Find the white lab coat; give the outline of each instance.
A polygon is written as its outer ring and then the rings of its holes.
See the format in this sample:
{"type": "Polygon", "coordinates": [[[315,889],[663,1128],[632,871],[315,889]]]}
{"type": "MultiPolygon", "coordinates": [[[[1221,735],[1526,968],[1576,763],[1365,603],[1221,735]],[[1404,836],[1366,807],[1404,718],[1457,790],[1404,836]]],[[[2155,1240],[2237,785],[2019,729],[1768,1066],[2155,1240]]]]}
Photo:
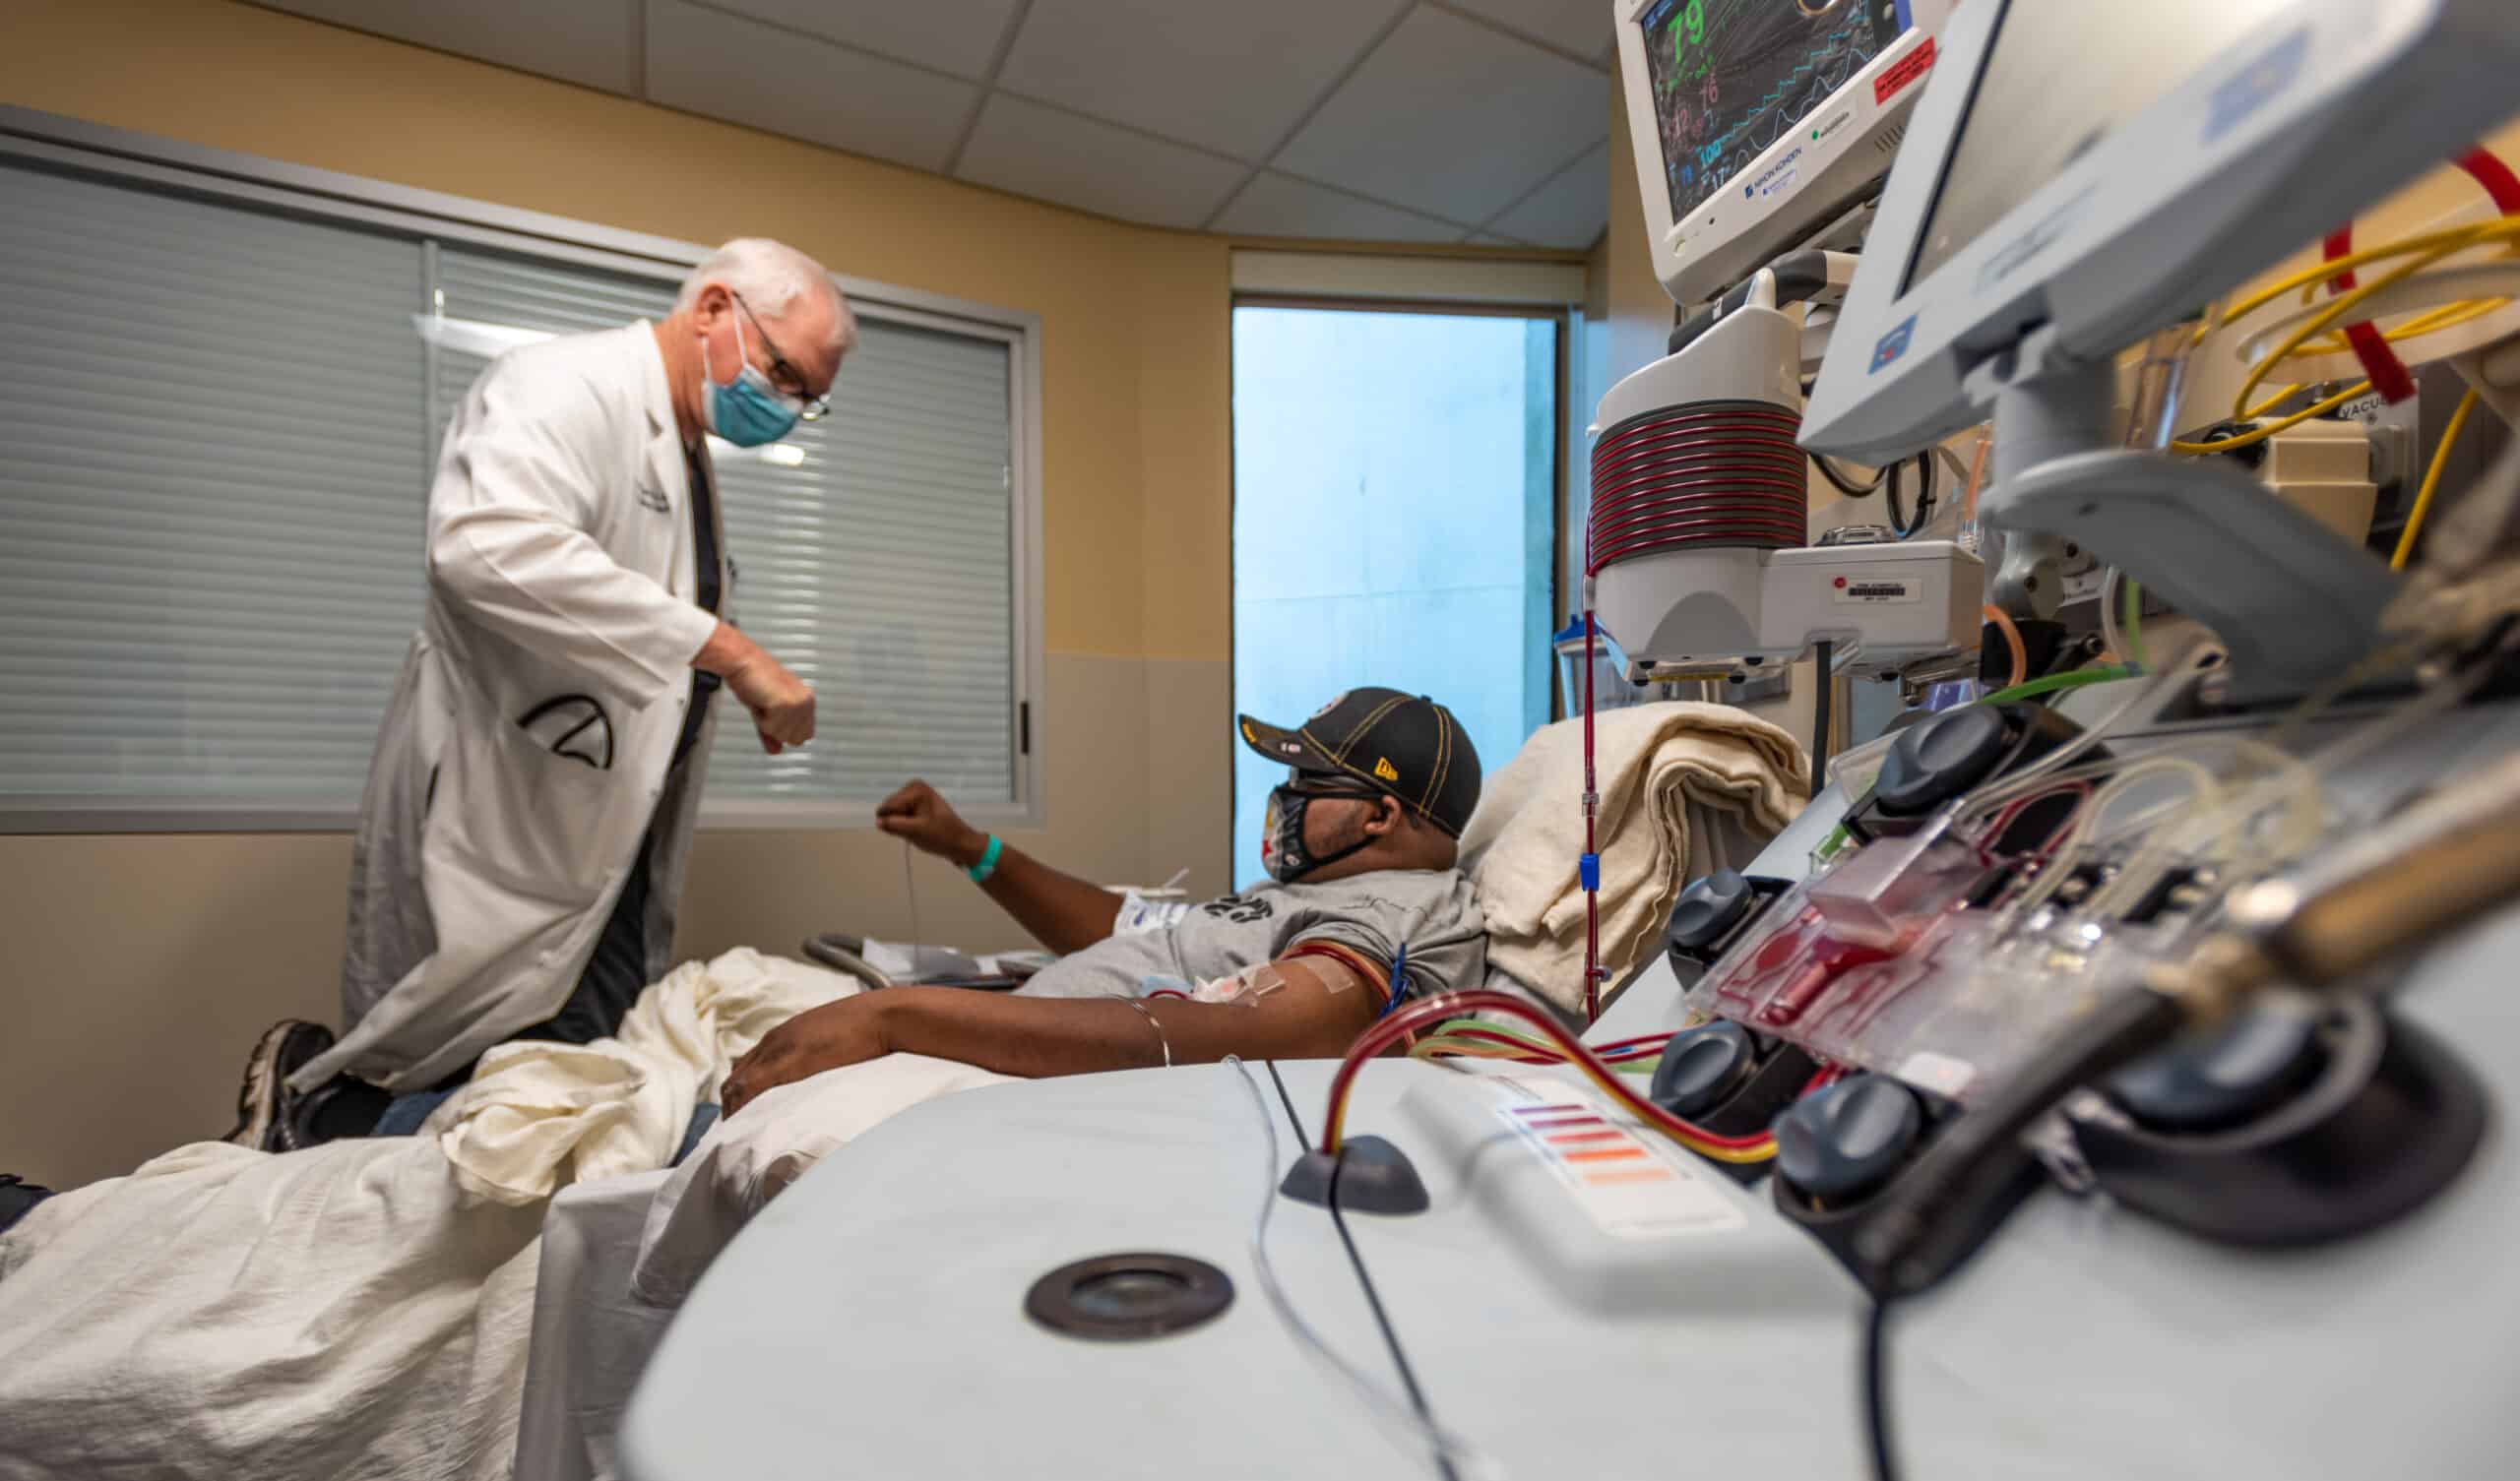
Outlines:
{"type": "Polygon", "coordinates": [[[662,973],[714,720],[666,794],[671,756],[690,699],[693,660],[718,620],[696,605],[695,553],[686,464],[653,330],[644,323],[517,348],[498,357],[471,389],[446,437],[426,515],[427,604],[377,740],[355,848],[343,991],[346,1033],[290,1080],[302,1091],[345,1070],[390,1089],[420,1089],[466,1067],[483,1049],[553,1016],[573,992],[654,819],[647,943],[651,978],[662,973]]]}

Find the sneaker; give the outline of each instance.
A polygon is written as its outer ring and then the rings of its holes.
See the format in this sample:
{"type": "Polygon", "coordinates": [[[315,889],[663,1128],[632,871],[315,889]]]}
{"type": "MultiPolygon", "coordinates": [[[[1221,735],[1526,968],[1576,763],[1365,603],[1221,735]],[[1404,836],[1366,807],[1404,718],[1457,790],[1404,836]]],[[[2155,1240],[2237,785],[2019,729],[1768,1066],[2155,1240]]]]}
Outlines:
{"type": "Polygon", "coordinates": [[[278,1120],[262,1143],[270,1151],[299,1151],[337,1140],[369,1137],[393,1097],[389,1092],[346,1075],[338,1075],[308,1092],[286,1095],[278,1120]]]}
{"type": "Polygon", "coordinates": [[[53,1196],[53,1190],[36,1185],[27,1184],[16,1174],[0,1174],[0,1233],[4,1233],[42,1201],[53,1196]]]}
{"type": "Polygon", "coordinates": [[[286,1150],[284,1136],[292,1095],[285,1084],[290,1076],[333,1045],[336,1035],[326,1026],[305,1020],[282,1019],[263,1034],[249,1058],[238,1097],[238,1124],[224,1139],[230,1144],[271,1151],[286,1150]]]}

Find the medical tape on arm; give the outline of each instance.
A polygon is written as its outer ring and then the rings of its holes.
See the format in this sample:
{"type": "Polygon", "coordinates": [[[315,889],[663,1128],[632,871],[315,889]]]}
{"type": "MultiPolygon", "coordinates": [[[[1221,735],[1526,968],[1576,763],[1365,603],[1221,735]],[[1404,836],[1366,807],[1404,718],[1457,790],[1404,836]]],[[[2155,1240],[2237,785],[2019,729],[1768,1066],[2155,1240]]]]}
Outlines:
{"type": "MultiPolygon", "coordinates": [[[[1387,1001],[1390,993],[1388,980],[1383,971],[1359,952],[1333,942],[1316,940],[1299,943],[1291,950],[1285,959],[1290,962],[1308,956],[1323,957],[1344,966],[1359,980],[1381,992],[1387,1001]]],[[[1345,991],[1348,983],[1325,981],[1324,986],[1328,991],[1345,991]]]]}
{"type": "Polygon", "coordinates": [[[1316,963],[1292,960],[1260,962],[1237,973],[1202,982],[1189,995],[1202,1003],[1233,1003],[1254,1004],[1288,987],[1311,986],[1325,993],[1345,992],[1355,984],[1352,979],[1371,980],[1347,961],[1333,959],[1323,953],[1316,963]]]}
{"type": "Polygon", "coordinates": [[[1196,1001],[1205,1003],[1253,1002],[1288,985],[1288,979],[1273,962],[1263,962],[1239,972],[1199,983],[1190,996],[1196,1001]]]}

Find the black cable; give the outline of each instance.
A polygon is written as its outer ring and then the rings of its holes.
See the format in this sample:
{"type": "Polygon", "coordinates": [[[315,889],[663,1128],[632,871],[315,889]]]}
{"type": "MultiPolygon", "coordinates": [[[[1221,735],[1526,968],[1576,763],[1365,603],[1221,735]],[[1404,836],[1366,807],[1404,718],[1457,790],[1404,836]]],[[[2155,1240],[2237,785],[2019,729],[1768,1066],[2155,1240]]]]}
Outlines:
{"type": "MultiPolygon", "coordinates": [[[[1432,1426],[1433,1414],[1397,1335],[1345,1218],[1339,1199],[1339,1182],[1345,1159],[1344,1154],[1333,1162],[1327,1194],[1328,1210],[1410,1401],[1420,1418],[1432,1426]]],[[[1273,1060],[1266,1062],[1300,1146],[1310,1144],[1279,1070],[1273,1060]]],[[[1449,1481],[1460,1481],[1450,1456],[1438,1451],[1434,1457],[1437,1470],[1449,1481]]]]}
{"type": "Polygon", "coordinates": [[[1887,469],[1875,468],[1870,482],[1858,486],[1839,472],[1828,456],[1813,454],[1812,460],[1825,479],[1847,498],[1862,498],[1882,488],[1887,469]]]}
{"type": "Polygon", "coordinates": [[[1824,640],[1815,644],[1815,672],[1817,684],[1813,706],[1814,725],[1811,752],[1811,769],[1810,795],[1816,798],[1826,785],[1829,757],[1829,735],[1834,685],[1832,676],[1833,643],[1824,640]]]}
{"type": "MultiPolygon", "coordinates": [[[[1412,1405],[1421,1419],[1432,1425],[1433,1414],[1387,1314],[1347,1222],[1338,1198],[1338,1189],[1345,1156],[1334,1160],[1327,1197],[1331,1217],[1412,1405]]],[[[1434,1457],[1437,1468],[1448,1481],[1459,1481],[1450,1457],[1439,1450],[1434,1457]]]]}
{"type": "Polygon", "coordinates": [[[1893,532],[1901,539],[1907,539],[1922,531],[1930,522],[1934,513],[1937,479],[1934,453],[1929,449],[1915,459],[1919,468],[1920,494],[1915,521],[1911,523],[1902,511],[1900,501],[1900,477],[1903,465],[1895,463],[1889,469],[1884,498],[1893,532]]]}
{"type": "Polygon", "coordinates": [[[1861,1382],[1873,1481],[1898,1481],[1899,1472],[1890,1434],[1890,1405],[1887,1391],[1888,1327],[1891,1303],[1885,1300],[1873,1303],[1864,1326],[1861,1359],[1861,1382]]]}
{"type": "Polygon", "coordinates": [[[1294,1107],[1287,1087],[1277,1069],[1274,1060],[1266,1061],[1271,1076],[1287,1113],[1298,1146],[1308,1148],[1310,1144],[1308,1136],[1294,1107]]]}

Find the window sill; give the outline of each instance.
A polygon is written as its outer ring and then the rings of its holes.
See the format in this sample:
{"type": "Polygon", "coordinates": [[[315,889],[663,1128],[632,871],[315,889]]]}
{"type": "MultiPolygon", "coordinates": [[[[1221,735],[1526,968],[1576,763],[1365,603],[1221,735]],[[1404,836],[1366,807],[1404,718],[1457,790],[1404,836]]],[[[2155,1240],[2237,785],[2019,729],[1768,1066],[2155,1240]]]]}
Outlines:
{"type": "MultiPolygon", "coordinates": [[[[146,799],[65,798],[49,802],[0,802],[0,835],[142,834],[147,833],[348,833],[356,832],[359,817],[353,808],[206,803],[191,799],[146,799]]],[[[761,799],[731,799],[704,804],[697,826],[700,832],[867,831],[874,828],[873,801],[822,801],[799,803],[761,799]]],[[[993,830],[1039,829],[1045,821],[1040,808],[1013,802],[959,808],[971,823],[993,830]]]]}

